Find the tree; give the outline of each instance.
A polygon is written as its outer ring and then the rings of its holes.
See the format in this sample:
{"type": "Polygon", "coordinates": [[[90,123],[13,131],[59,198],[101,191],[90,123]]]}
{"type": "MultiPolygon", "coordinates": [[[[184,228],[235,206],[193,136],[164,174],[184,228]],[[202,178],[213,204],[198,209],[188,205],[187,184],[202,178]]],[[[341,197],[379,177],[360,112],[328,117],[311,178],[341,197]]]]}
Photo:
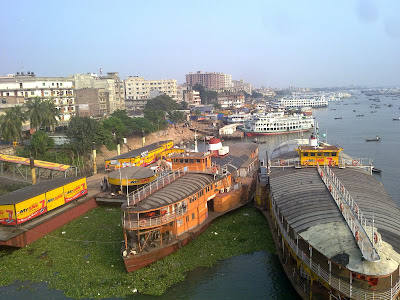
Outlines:
{"type": "Polygon", "coordinates": [[[263,98],[263,94],[257,92],[253,90],[252,93],[252,98],[263,98]]]}
{"type": "Polygon", "coordinates": [[[54,103],[51,99],[47,99],[42,102],[42,106],[44,111],[43,122],[42,126],[49,127],[52,129],[58,124],[59,118],[59,109],[55,107],[54,103]]]}
{"type": "Polygon", "coordinates": [[[173,123],[181,123],[185,121],[185,116],[183,112],[181,111],[174,111],[169,114],[169,120],[173,123]]]}
{"type": "Polygon", "coordinates": [[[147,133],[149,133],[155,131],[155,128],[153,124],[148,119],[144,118],[134,118],[132,121],[132,131],[135,132],[140,132],[144,131],[147,133]]]}
{"type": "Polygon", "coordinates": [[[109,132],[114,136],[115,140],[115,141],[118,145],[122,140],[123,138],[129,131],[127,127],[123,122],[122,120],[117,117],[109,117],[101,122],[105,130],[109,132]]]}
{"type": "Polygon", "coordinates": [[[95,120],[88,117],[78,117],[76,116],[71,118],[66,134],[70,140],[70,146],[77,154],[82,155],[89,153],[92,150],[93,142],[98,143],[98,137],[96,133],[99,128],[99,123],[95,120]]]}
{"type": "Polygon", "coordinates": [[[203,104],[207,104],[211,103],[212,100],[217,100],[218,96],[218,93],[215,91],[207,90],[200,84],[196,84],[192,87],[193,89],[194,90],[199,91],[200,96],[202,105],[203,104]]]}
{"type": "Polygon", "coordinates": [[[50,137],[49,137],[45,131],[39,130],[32,135],[29,148],[33,151],[35,152],[35,156],[36,160],[39,156],[42,156],[50,149],[54,147],[54,140],[50,137]]]}
{"type": "Polygon", "coordinates": [[[5,114],[0,116],[0,134],[6,142],[10,142],[18,140],[21,140],[22,124],[25,120],[25,116],[20,106],[4,110],[5,114]]]}
{"type": "Polygon", "coordinates": [[[31,128],[38,129],[43,124],[45,119],[47,118],[46,113],[46,111],[43,104],[43,102],[38,96],[33,99],[34,100],[29,100],[25,105],[27,109],[27,115],[29,119],[31,128]]]}
{"type": "Polygon", "coordinates": [[[179,109],[179,105],[167,95],[160,95],[155,98],[151,99],[147,102],[143,112],[146,119],[153,123],[157,130],[163,129],[167,127],[167,123],[165,119],[165,115],[170,113],[174,110],[179,109]]]}

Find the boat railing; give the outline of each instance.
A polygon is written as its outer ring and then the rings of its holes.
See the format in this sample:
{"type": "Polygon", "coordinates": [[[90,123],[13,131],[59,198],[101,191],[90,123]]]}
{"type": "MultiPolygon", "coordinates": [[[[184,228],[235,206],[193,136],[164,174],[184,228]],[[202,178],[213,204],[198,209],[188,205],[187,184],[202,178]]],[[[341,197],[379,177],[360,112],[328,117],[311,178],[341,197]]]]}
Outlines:
{"type": "Polygon", "coordinates": [[[373,160],[369,158],[360,158],[344,157],[340,157],[339,160],[339,167],[359,167],[370,168],[372,169],[373,164],[373,160]]]}
{"type": "Polygon", "coordinates": [[[394,300],[400,291],[400,277],[391,287],[391,288],[385,291],[370,291],[364,290],[353,285],[346,281],[334,276],[331,271],[331,262],[328,261],[327,267],[321,267],[321,265],[314,262],[305,252],[300,249],[298,244],[290,237],[288,232],[284,227],[280,219],[274,199],[272,198],[272,212],[274,216],[274,219],[279,228],[279,230],[287,244],[300,260],[325,282],[338,291],[353,299],[373,300],[380,299],[387,299],[394,300]],[[328,271],[324,269],[328,268],[328,271]]]}
{"type": "Polygon", "coordinates": [[[183,176],[188,173],[188,169],[189,168],[185,167],[180,169],[174,170],[164,175],[158,177],[153,181],[134,191],[128,194],[127,197],[128,206],[137,204],[139,202],[150,195],[158,190],[174,181],[179,178],[183,176]]]}
{"type": "Polygon", "coordinates": [[[369,261],[374,262],[380,261],[380,257],[377,250],[374,246],[374,242],[378,244],[378,234],[375,230],[374,225],[374,220],[370,221],[361,210],[348,191],[334,173],[330,167],[326,165],[322,167],[318,165],[318,172],[321,178],[327,187],[351,231],[356,242],[362,254],[363,258],[369,261]],[[369,231],[372,234],[368,234],[369,231]]]}
{"type": "Polygon", "coordinates": [[[160,226],[175,220],[177,218],[182,216],[186,213],[186,209],[182,208],[174,212],[167,213],[161,216],[150,217],[142,218],[137,219],[137,212],[130,213],[128,212],[124,212],[124,228],[129,229],[138,229],[157,226],[160,226]]]}

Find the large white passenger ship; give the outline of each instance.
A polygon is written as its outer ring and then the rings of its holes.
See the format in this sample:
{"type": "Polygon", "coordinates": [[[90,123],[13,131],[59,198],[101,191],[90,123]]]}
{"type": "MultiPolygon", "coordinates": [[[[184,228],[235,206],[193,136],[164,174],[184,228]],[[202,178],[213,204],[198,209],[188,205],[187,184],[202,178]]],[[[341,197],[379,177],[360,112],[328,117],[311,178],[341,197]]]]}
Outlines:
{"type": "Polygon", "coordinates": [[[308,131],[314,127],[314,120],[313,116],[306,116],[302,114],[285,115],[283,111],[279,112],[271,112],[264,115],[254,115],[252,118],[245,122],[244,128],[241,129],[246,133],[247,136],[260,135],[268,135],[290,133],[303,132],[308,131]]]}
{"type": "Polygon", "coordinates": [[[328,101],[325,97],[324,95],[319,95],[321,96],[307,97],[295,96],[281,99],[281,106],[288,108],[292,108],[311,107],[324,107],[328,106],[328,101]]]}

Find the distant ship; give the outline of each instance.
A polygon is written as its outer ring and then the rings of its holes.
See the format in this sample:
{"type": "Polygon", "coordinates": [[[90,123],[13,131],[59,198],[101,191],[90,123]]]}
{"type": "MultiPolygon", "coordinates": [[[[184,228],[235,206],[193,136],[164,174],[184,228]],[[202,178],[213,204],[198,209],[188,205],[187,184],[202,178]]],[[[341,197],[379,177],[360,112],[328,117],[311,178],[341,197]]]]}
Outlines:
{"type": "Polygon", "coordinates": [[[269,135],[291,133],[303,132],[308,131],[313,128],[314,124],[314,120],[313,116],[306,116],[302,114],[285,115],[283,111],[279,112],[271,112],[264,115],[255,115],[250,119],[245,122],[244,126],[241,130],[248,136],[261,135],[269,135]]]}
{"type": "Polygon", "coordinates": [[[281,106],[288,108],[293,108],[298,107],[296,108],[305,107],[324,107],[328,106],[328,101],[325,97],[325,96],[321,95],[321,96],[308,97],[306,98],[304,97],[294,96],[281,99],[281,106]]]}

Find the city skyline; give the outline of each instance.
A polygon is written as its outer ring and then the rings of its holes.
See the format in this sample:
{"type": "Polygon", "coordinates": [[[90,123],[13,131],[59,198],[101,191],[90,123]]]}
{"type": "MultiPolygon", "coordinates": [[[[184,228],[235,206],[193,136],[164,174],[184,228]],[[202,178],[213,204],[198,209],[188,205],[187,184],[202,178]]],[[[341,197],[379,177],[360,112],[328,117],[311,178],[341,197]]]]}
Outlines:
{"type": "Polygon", "coordinates": [[[400,22],[396,14],[400,8],[400,2],[392,0],[383,2],[369,0],[359,1],[308,1],[307,5],[293,1],[228,1],[193,3],[177,1],[167,3],[118,1],[111,5],[104,1],[87,1],[82,3],[75,1],[50,3],[22,1],[16,2],[0,0],[6,12],[1,20],[2,51],[0,69],[1,75],[23,71],[34,71],[37,76],[67,76],[79,73],[99,73],[100,68],[105,72],[118,72],[123,79],[132,76],[140,76],[149,79],[173,78],[184,84],[186,74],[199,71],[231,74],[233,79],[243,79],[256,87],[267,86],[280,88],[289,86],[308,87],[321,87],[359,85],[364,86],[398,86],[400,62],[398,54],[400,47],[400,22]]]}

